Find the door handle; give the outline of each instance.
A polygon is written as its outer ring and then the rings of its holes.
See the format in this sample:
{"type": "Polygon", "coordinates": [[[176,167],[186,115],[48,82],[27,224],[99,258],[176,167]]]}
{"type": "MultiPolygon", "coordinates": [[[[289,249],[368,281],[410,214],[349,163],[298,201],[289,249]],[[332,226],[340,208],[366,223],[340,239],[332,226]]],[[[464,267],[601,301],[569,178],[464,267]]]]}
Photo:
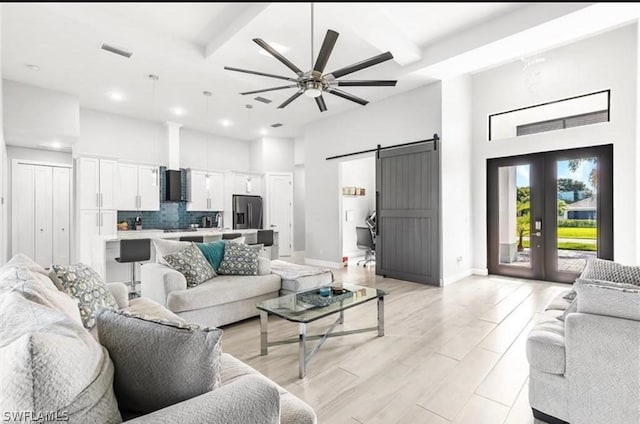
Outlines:
{"type": "Polygon", "coordinates": [[[542,233],[539,231],[538,231],[534,233],[535,236],[540,237],[541,237],[542,233]]]}
{"type": "Polygon", "coordinates": [[[97,222],[97,226],[100,227],[100,213],[98,213],[96,214],[97,222]]]}
{"type": "Polygon", "coordinates": [[[376,228],[375,234],[376,236],[380,235],[380,211],[379,213],[380,205],[380,192],[376,190],[376,200],[375,198],[376,204],[376,221],[377,221],[375,226],[376,228]]]}
{"type": "Polygon", "coordinates": [[[270,227],[273,228],[277,227],[277,225],[271,224],[270,227]]]}
{"type": "Polygon", "coordinates": [[[96,193],[96,207],[100,207],[100,194],[98,193],[96,193]]]}
{"type": "Polygon", "coordinates": [[[103,215],[104,214],[100,213],[100,217],[99,222],[100,222],[99,226],[102,227],[103,225],[103,215]]]}
{"type": "Polygon", "coordinates": [[[100,193],[100,207],[103,207],[103,193],[100,193]]]}

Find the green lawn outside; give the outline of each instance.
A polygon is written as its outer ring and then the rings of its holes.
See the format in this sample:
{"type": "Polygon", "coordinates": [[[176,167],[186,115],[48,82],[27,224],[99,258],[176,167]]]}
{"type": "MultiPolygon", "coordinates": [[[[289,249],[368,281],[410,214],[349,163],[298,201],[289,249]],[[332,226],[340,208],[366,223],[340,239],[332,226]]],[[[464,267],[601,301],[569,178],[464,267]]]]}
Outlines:
{"type": "Polygon", "coordinates": [[[597,239],[597,228],[591,228],[569,227],[561,227],[557,229],[559,239],[560,238],[583,239],[590,239],[594,240],[597,239]]]}
{"type": "MultiPolygon", "coordinates": [[[[559,248],[557,249],[568,250],[591,251],[597,251],[597,244],[587,243],[563,242],[559,242],[557,246],[559,248]]],[[[530,247],[530,243],[529,240],[523,240],[523,246],[526,248],[530,247]]]]}

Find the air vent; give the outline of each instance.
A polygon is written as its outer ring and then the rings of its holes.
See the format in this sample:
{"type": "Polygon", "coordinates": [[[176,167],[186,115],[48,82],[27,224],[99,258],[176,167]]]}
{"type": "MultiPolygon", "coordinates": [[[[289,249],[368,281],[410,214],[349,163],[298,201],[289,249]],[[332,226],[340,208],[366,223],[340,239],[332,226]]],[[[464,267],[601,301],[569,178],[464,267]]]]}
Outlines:
{"type": "Polygon", "coordinates": [[[274,123],[276,124],[272,124],[271,127],[276,128],[283,126],[283,124],[279,123],[274,123]]]}
{"type": "Polygon", "coordinates": [[[129,52],[123,49],[103,43],[100,48],[103,50],[119,55],[124,57],[129,58],[132,56],[132,52],[129,52]]]}
{"type": "Polygon", "coordinates": [[[273,101],[271,100],[263,97],[257,96],[259,97],[254,98],[254,100],[267,104],[271,103],[273,101]]]}

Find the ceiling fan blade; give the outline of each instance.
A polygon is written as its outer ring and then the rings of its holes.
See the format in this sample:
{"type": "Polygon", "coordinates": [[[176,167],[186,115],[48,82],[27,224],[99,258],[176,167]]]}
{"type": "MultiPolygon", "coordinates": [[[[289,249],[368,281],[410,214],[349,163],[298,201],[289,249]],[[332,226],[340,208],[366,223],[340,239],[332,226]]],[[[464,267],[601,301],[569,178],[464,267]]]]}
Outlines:
{"type": "Polygon", "coordinates": [[[313,69],[318,72],[322,73],[325,68],[330,55],[336,43],[337,39],[339,35],[336,31],[331,30],[327,30],[323,43],[320,50],[315,64],[313,69]]]}
{"type": "Polygon", "coordinates": [[[298,87],[297,83],[294,85],[283,86],[264,89],[251,91],[238,93],[244,95],[255,94],[260,93],[277,90],[292,88],[298,87]]]}
{"type": "Polygon", "coordinates": [[[272,74],[259,72],[257,71],[248,70],[232,67],[225,66],[224,69],[227,70],[235,71],[240,72],[257,75],[275,78],[291,81],[297,82],[297,78],[291,78],[272,74]]]}
{"type": "Polygon", "coordinates": [[[300,96],[304,91],[305,90],[301,90],[297,92],[280,105],[279,104],[278,109],[280,109],[284,108],[300,96]]]}
{"type": "Polygon", "coordinates": [[[320,112],[323,112],[327,110],[326,104],[322,95],[319,96],[314,98],[320,110],[320,112]]]}
{"type": "Polygon", "coordinates": [[[397,80],[343,80],[341,81],[337,81],[337,86],[396,86],[397,80]]]}
{"type": "Polygon", "coordinates": [[[326,91],[339,97],[358,103],[362,105],[365,105],[369,103],[368,101],[341,90],[334,88],[328,88],[326,91]]]}
{"type": "Polygon", "coordinates": [[[282,63],[289,68],[299,76],[303,76],[303,72],[300,69],[278,52],[270,46],[263,40],[256,37],[253,41],[277,59],[282,63]]]}
{"type": "Polygon", "coordinates": [[[352,73],[383,62],[393,59],[393,55],[389,52],[386,52],[379,55],[370,58],[349,66],[340,69],[336,71],[330,73],[336,79],[348,74],[352,73]]]}

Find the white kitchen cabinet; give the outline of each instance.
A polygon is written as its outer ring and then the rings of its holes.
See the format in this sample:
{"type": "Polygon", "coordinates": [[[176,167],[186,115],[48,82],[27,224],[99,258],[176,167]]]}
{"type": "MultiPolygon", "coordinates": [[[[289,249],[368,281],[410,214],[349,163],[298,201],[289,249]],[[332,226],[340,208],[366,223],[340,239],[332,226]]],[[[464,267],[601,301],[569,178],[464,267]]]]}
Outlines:
{"type": "Polygon", "coordinates": [[[79,236],[78,241],[78,261],[92,266],[96,271],[100,273],[99,267],[101,266],[101,261],[93,257],[92,253],[96,250],[96,245],[99,237],[107,237],[111,236],[115,237],[117,234],[117,211],[113,210],[106,210],[102,211],[94,210],[80,210],[78,218],[79,222],[78,229],[79,236]]]}
{"type": "Polygon", "coordinates": [[[232,175],[233,180],[232,185],[232,194],[243,195],[263,196],[263,178],[261,174],[241,173],[234,172],[232,175]]]}
{"type": "Polygon", "coordinates": [[[71,169],[66,167],[16,161],[14,162],[13,187],[13,254],[22,253],[31,257],[43,267],[48,267],[52,264],[70,264],[70,242],[71,178],[71,169]]]}
{"type": "Polygon", "coordinates": [[[77,167],[78,179],[77,192],[79,197],[78,204],[80,209],[116,209],[117,162],[109,159],[89,158],[84,157],[78,159],[76,163],[77,167]]]}
{"type": "Polygon", "coordinates": [[[158,184],[159,179],[158,176],[159,171],[157,167],[145,165],[138,165],[138,200],[139,210],[146,211],[160,211],[160,190],[158,184]]]}
{"type": "Polygon", "coordinates": [[[217,172],[211,172],[191,170],[189,178],[190,201],[187,205],[187,211],[220,211],[224,210],[224,174],[217,172]],[[210,182],[207,184],[207,177],[210,182]]]}
{"type": "Polygon", "coordinates": [[[141,210],[146,211],[156,211],[160,210],[160,197],[159,188],[157,184],[156,168],[152,166],[121,163],[118,166],[117,209],[127,211],[141,210]]]}

